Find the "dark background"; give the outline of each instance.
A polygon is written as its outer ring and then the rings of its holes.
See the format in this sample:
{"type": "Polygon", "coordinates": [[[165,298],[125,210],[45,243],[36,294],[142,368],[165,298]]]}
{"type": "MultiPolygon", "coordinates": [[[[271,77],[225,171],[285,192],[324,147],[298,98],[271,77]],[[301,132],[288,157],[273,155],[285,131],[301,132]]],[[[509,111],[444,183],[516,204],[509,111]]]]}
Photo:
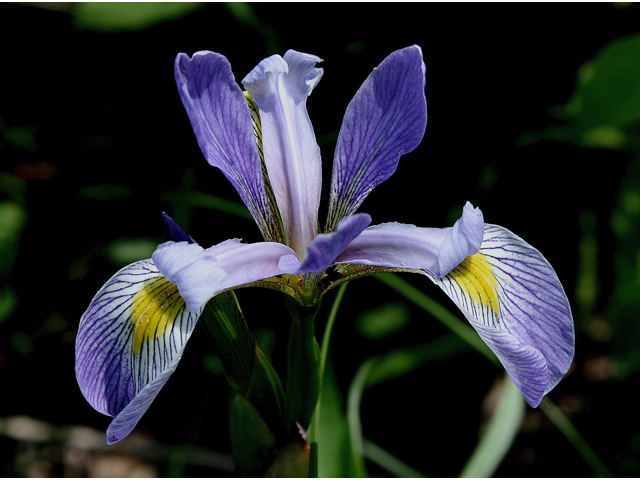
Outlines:
{"type": "MultiPolygon", "coordinates": [[[[422,146],[403,158],[395,175],[368,198],[360,210],[372,214],[374,223],[395,221],[423,226],[449,226],[466,200],[482,208],[486,221],[507,227],[539,249],[556,269],[574,309],[577,335],[576,361],[568,376],[550,395],[615,476],[640,476],[640,433],[636,391],[639,337],[635,299],[637,245],[615,232],[617,215],[628,206],[633,213],[637,149],[631,140],[618,149],[578,142],[572,137],[530,136],[560,122],[552,113],[571,98],[579,68],[614,39],[640,32],[640,9],[636,4],[334,3],[256,3],[247,8],[210,3],[161,21],[125,27],[83,13],[81,4],[0,4],[2,91],[0,95],[0,199],[18,208],[6,230],[0,311],[0,472],[6,476],[230,475],[227,469],[229,451],[226,412],[228,389],[222,377],[214,375],[215,360],[205,342],[195,334],[176,373],[144,417],[133,437],[108,450],[101,442],[73,443],[74,426],[89,427],[102,435],[110,420],[91,409],[78,390],[73,371],[74,340],[79,318],[98,289],[120,266],[148,255],[162,239],[161,211],[167,211],[204,247],[235,237],[251,242],[259,240],[259,231],[250,221],[208,207],[186,193],[199,192],[238,202],[237,194],[221,174],[204,162],[172,79],[175,54],[209,49],[227,55],[239,81],[264,57],[291,48],[323,57],[324,77],[307,104],[322,149],[325,189],[329,184],[334,143],[347,104],[369,72],[392,51],[415,43],[422,47],[427,71],[428,126],[422,146]],[[105,458],[123,470],[102,470],[105,458]]],[[[473,450],[483,423],[485,397],[502,372],[471,351],[436,362],[366,393],[362,413],[365,435],[427,476],[456,476],[473,450]]],[[[351,283],[333,335],[332,360],[340,387],[345,391],[360,364],[371,355],[437,338],[447,330],[419,309],[407,304],[408,326],[382,340],[369,340],[355,329],[358,314],[403,299],[373,278],[351,283]]],[[[594,476],[586,460],[539,410],[528,409],[521,431],[496,476],[594,476]]],[[[273,357],[277,363],[287,320],[279,293],[249,290],[237,293],[248,321],[266,343],[275,338],[273,357]]],[[[453,310],[453,305],[425,278],[405,278],[453,310]]],[[[637,122],[623,130],[628,140],[638,133],[637,122]]],[[[323,306],[324,317],[330,306],[330,295],[323,306]]],[[[371,475],[387,474],[371,466],[371,475]]]]}

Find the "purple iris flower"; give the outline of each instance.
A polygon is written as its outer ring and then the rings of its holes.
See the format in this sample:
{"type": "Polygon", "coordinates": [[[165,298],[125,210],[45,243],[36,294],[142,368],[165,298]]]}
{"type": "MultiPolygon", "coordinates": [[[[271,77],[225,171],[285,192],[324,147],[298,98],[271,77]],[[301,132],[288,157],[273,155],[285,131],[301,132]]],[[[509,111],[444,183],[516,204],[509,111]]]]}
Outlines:
{"type": "Polygon", "coordinates": [[[420,47],[413,46],[393,52],[370,74],[347,107],[335,150],[327,219],[321,229],[318,216],[321,188],[321,158],[306,106],[307,99],[323,75],[319,57],[290,50],[283,56],[275,55],[263,60],[243,79],[244,91],[237,85],[226,57],[206,50],[193,55],[179,54],[174,64],[177,87],[205,159],[224,173],[249,209],[265,240],[250,245],[233,238],[208,248],[201,247],[169,219],[165,220],[174,239],[158,246],[151,259],[138,261],[117,272],[98,292],[81,319],[76,346],[76,375],[83,394],[95,409],[114,418],[107,432],[107,443],[115,443],[129,434],[175,369],[205,304],[219,292],[239,287],[260,286],[283,291],[307,306],[315,303],[326,291],[347,280],[381,272],[410,272],[425,275],[446,292],[499,359],[527,401],[534,408],[567,372],[574,353],[574,328],[568,300],[553,269],[538,251],[501,226],[485,224],[481,211],[467,202],[460,217],[451,228],[425,228],[393,222],[372,226],[370,215],[356,212],[368,193],[393,174],[402,155],[411,152],[421,141],[426,127],[425,70],[420,47]]]}

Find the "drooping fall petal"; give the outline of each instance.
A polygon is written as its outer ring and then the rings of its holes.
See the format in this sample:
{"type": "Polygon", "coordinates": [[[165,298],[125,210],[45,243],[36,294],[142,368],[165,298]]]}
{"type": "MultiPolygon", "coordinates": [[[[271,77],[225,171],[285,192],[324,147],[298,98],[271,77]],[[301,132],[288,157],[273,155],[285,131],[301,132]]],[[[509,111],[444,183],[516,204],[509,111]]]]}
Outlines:
{"type": "Polygon", "coordinates": [[[83,395],[94,408],[104,414],[115,417],[107,431],[107,443],[112,444],[119,441],[130,433],[176,368],[187,341],[192,333],[201,311],[189,311],[175,286],[159,273],[152,261],[148,259],[136,262],[120,270],[99,290],[82,317],[76,341],[76,376],[83,395]]]}
{"type": "Polygon", "coordinates": [[[554,270],[540,252],[506,229],[495,225],[486,225],[482,245],[479,252],[467,258],[444,277],[439,279],[429,275],[451,298],[501,362],[530,405],[535,408],[544,396],[558,383],[568,370],[574,355],[574,327],[568,299],[554,270]]]}

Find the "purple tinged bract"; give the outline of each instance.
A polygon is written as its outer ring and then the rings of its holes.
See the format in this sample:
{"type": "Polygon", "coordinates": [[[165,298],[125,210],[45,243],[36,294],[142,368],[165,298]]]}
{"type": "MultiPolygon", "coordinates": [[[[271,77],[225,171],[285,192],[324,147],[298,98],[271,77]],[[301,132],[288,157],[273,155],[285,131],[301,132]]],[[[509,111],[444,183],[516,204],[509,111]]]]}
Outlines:
{"type": "Polygon", "coordinates": [[[371,216],[356,212],[367,195],[396,171],[400,157],[418,147],[426,128],[425,68],[418,45],[393,52],[369,75],[347,107],[335,151],[325,227],[320,231],[318,214],[321,186],[321,157],[305,103],[323,76],[318,57],[291,50],[265,59],[243,79],[244,93],[235,81],[228,59],[218,53],[202,51],[190,57],[180,53],[175,60],[175,76],[179,93],[205,159],[228,177],[255,220],[265,241],[247,245],[234,238],[208,248],[201,247],[166,215],[165,222],[171,240],[158,246],[151,259],[142,260],[120,270],[99,290],[81,319],[76,345],[76,374],[81,390],[90,404],[100,412],[115,417],[107,432],[107,443],[115,443],[130,433],[174,370],[206,302],[222,290],[258,285],[283,291],[304,304],[313,304],[328,290],[349,279],[378,272],[408,272],[425,274],[448,294],[503,365],[529,404],[536,407],[569,369],[574,349],[574,328],[568,300],[552,267],[539,252],[503,227],[485,224],[482,212],[467,202],[458,221],[450,228],[426,228],[394,222],[371,226],[371,216]]]}

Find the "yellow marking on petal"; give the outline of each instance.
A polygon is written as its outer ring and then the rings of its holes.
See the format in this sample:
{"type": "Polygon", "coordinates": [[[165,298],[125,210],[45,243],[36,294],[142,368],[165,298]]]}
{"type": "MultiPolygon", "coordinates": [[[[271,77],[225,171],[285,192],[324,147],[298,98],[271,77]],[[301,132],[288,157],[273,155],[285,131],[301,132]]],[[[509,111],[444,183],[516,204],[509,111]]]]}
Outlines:
{"type": "Polygon", "coordinates": [[[492,267],[487,261],[485,256],[480,252],[468,257],[464,260],[447,275],[450,278],[455,281],[474,303],[491,308],[497,317],[499,314],[499,307],[497,291],[497,281],[492,271],[492,267]]]}
{"type": "Polygon", "coordinates": [[[134,354],[140,354],[143,342],[162,337],[171,325],[185,304],[176,286],[164,277],[160,277],[147,282],[142,289],[134,295],[130,308],[130,320],[134,324],[132,349],[134,354]]]}

